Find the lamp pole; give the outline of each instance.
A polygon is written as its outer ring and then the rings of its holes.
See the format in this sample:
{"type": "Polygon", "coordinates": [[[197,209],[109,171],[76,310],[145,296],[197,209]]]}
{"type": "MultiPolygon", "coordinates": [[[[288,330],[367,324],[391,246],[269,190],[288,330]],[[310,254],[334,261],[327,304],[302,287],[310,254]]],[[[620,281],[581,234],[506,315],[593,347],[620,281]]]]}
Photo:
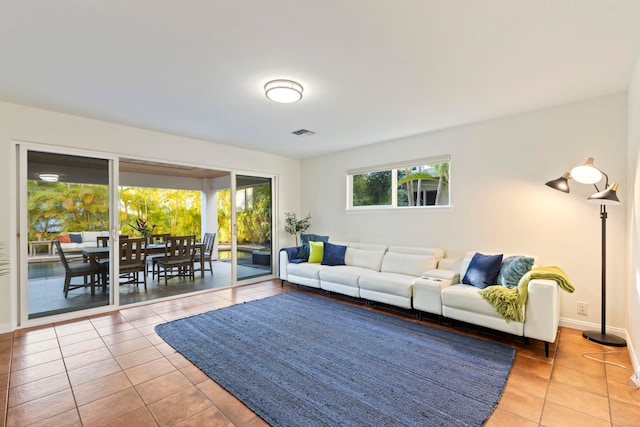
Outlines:
{"type": "Polygon", "coordinates": [[[600,344],[617,347],[622,347],[626,346],[626,341],[618,336],[606,333],[606,227],[607,213],[605,204],[601,204],[600,207],[601,229],[601,331],[583,331],[583,337],[589,340],[600,344]]]}

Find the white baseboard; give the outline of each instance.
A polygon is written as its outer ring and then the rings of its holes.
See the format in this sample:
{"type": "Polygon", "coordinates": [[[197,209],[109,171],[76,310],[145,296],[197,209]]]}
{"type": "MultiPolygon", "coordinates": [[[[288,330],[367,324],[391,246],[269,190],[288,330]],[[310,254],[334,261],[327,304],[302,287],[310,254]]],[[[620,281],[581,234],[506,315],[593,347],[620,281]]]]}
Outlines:
{"type": "MultiPolygon", "coordinates": [[[[594,330],[598,331],[601,329],[600,324],[595,324],[590,322],[586,322],[573,319],[560,318],[559,325],[561,326],[579,330],[583,331],[588,330],[594,330]]],[[[618,328],[607,326],[606,328],[606,332],[619,336],[628,340],[628,335],[626,329],[618,328]]]]}
{"type": "Polygon", "coordinates": [[[9,333],[13,331],[14,329],[12,324],[10,323],[3,323],[5,324],[0,324],[0,334],[9,333]]]}
{"type": "Polygon", "coordinates": [[[636,353],[631,340],[628,334],[627,333],[626,338],[629,355],[634,368],[634,372],[636,372],[640,371],[640,361],[638,358],[639,355],[636,353]]]}

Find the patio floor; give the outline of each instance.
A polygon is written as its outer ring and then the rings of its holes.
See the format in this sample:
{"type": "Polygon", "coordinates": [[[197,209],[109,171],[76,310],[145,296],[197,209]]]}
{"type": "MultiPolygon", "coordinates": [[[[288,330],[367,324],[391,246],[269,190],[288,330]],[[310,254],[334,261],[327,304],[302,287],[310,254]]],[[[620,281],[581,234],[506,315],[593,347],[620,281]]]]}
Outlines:
{"type": "MultiPolygon", "coordinates": [[[[64,274],[58,269],[53,270],[52,275],[36,278],[30,278],[28,288],[28,310],[30,319],[63,313],[83,309],[109,305],[109,287],[105,293],[101,288],[96,288],[95,296],[91,296],[90,287],[70,290],[66,299],[63,292],[64,274]]],[[[206,272],[204,278],[200,278],[200,272],[196,272],[196,277],[194,281],[177,278],[170,279],[166,287],[163,280],[159,282],[151,279],[151,275],[147,275],[147,291],[143,285],[120,285],[120,306],[204,290],[220,288],[231,286],[231,264],[226,261],[213,261],[213,274],[206,272]]],[[[272,271],[270,266],[255,265],[239,260],[238,271],[238,279],[240,280],[267,275],[272,271]]],[[[72,283],[79,280],[83,278],[74,278],[72,283]]]]}

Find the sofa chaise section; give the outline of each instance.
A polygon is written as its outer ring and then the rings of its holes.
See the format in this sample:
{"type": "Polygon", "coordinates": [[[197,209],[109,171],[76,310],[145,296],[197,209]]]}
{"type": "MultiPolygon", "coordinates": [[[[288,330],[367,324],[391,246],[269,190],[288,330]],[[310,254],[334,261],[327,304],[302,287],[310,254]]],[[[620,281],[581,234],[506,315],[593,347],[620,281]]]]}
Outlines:
{"type": "MultiPolygon", "coordinates": [[[[459,283],[444,287],[441,291],[442,305],[442,315],[448,318],[465,322],[528,338],[538,339],[545,342],[545,352],[548,356],[548,349],[549,343],[555,342],[558,330],[560,303],[559,287],[555,280],[533,279],[528,283],[528,297],[524,307],[524,322],[506,321],[490,303],[482,298],[477,287],[471,285],[459,283]]],[[[466,254],[462,261],[459,278],[463,278],[475,253],[471,252],[466,254]]]]}

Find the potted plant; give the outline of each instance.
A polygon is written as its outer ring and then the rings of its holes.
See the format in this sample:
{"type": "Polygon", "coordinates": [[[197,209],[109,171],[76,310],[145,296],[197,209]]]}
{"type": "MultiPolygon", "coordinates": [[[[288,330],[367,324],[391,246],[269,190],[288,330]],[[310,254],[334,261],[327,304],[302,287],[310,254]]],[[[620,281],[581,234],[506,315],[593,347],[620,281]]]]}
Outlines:
{"type": "Polygon", "coordinates": [[[292,213],[285,213],[285,231],[289,234],[294,235],[296,242],[296,246],[298,246],[298,237],[299,233],[305,232],[310,228],[311,224],[310,222],[311,218],[309,213],[305,218],[301,219],[297,219],[296,214],[292,213]]]}
{"type": "Polygon", "coordinates": [[[148,241],[157,225],[156,224],[150,225],[147,221],[140,217],[137,217],[134,223],[128,225],[133,229],[138,232],[140,236],[146,238],[148,241]]]}

